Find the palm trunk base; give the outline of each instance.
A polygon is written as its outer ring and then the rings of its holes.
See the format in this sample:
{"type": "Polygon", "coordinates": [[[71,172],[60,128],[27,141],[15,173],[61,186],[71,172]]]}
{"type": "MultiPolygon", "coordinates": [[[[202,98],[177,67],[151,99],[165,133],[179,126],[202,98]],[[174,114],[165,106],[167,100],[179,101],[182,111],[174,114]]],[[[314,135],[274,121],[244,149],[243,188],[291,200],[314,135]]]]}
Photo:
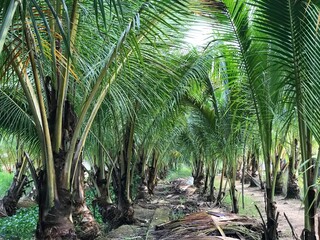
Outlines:
{"type": "Polygon", "coordinates": [[[286,199],[300,199],[300,190],[296,179],[289,179],[288,181],[287,190],[287,194],[286,199]]]}
{"type": "Polygon", "coordinates": [[[277,211],[276,202],[272,201],[271,202],[272,190],[271,188],[266,188],[266,204],[267,222],[266,231],[264,239],[267,240],[274,240],[278,239],[278,233],[277,229],[278,225],[278,219],[279,213],[277,213],[277,211]]]}
{"type": "Polygon", "coordinates": [[[136,195],[136,200],[141,200],[146,199],[150,196],[148,190],[148,186],[147,188],[146,184],[141,184],[139,187],[137,197],[136,195]]]}
{"type": "Polygon", "coordinates": [[[277,226],[277,222],[273,219],[268,219],[267,224],[267,237],[263,239],[268,240],[274,240],[279,239],[278,237],[277,226]]]}
{"type": "Polygon", "coordinates": [[[16,164],[16,172],[10,187],[7,192],[5,196],[0,201],[0,218],[3,217],[12,216],[16,214],[17,206],[19,200],[22,196],[26,186],[27,186],[28,182],[28,177],[24,174],[20,176],[22,176],[19,180],[18,177],[20,175],[21,171],[25,171],[25,167],[21,166],[24,164],[20,161],[19,160],[16,164]]]}
{"type": "Polygon", "coordinates": [[[70,192],[62,188],[58,188],[59,201],[56,201],[54,206],[50,209],[46,208],[45,201],[46,203],[45,194],[45,186],[41,186],[39,193],[39,221],[37,225],[36,234],[36,239],[68,239],[73,240],[78,239],[76,235],[74,225],[72,221],[72,207],[71,196],[70,192]]]}
{"type": "Polygon", "coordinates": [[[52,208],[48,213],[44,219],[39,223],[38,224],[36,234],[36,238],[39,239],[57,239],[74,240],[78,239],[73,224],[66,214],[65,211],[61,211],[60,209],[52,208]]]}
{"type": "Polygon", "coordinates": [[[152,167],[149,167],[149,172],[147,184],[148,192],[151,195],[155,194],[154,193],[155,186],[157,185],[157,179],[156,168],[152,167]]]}
{"type": "Polygon", "coordinates": [[[199,188],[204,184],[203,179],[204,179],[204,175],[200,175],[198,176],[194,176],[194,181],[193,185],[197,188],[199,188]]]}
{"type": "Polygon", "coordinates": [[[238,200],[236,196],[236,190],[235,186],[232,186],[230,189],[230,193],[232,200],[231,198],[232,204],[232,213],[238,214],[239,213],[239,209],[238,200]]]}
{"type": "Polygon", "coordinates": [[[77,236],[79,239],[88,240],[92,240],[99,236],[101,232],[100,231],[98,223],[95,220],[91,212],[86,205],[87,204],[76,204],[74,207],[73,216],[74,224],[76,227],[76,232],[77,236]]]}
{"type": "Polygon", "coordinates": [[[314,240],[318,239],[316,237],[316,233],[314,232],[312,232],[308,230],[304,229],[300,237],[300,239],[305,240],[314,240]]]}
{"type": "Polygon", "coordinates": [[[101,205],[99,206],[100,212],[102,216],[103,222],[107,223],[109,227],[110,230],[113,229],[120,227],[121,225],[128,224],[132,224],[136,222],[134,218],[134,211],[132,206],[127,207],[120,210],[117,206],[109,204],[106,204],[102,207],[101,205]]]}
{"type": "Polygon", "coordinates": [[[0,201],[0,218],[2,217],[13,216],[16,212],[17,206],[17,202],[15,198],[11,196],[6,196],[1,200],[0,201]]]}
{"type": "Polygon", "coordinates": [[[283,192],[283,174],[280,172],[278,172],[276,176],[275,194],[276,195],[281,195],[283,192]]]}

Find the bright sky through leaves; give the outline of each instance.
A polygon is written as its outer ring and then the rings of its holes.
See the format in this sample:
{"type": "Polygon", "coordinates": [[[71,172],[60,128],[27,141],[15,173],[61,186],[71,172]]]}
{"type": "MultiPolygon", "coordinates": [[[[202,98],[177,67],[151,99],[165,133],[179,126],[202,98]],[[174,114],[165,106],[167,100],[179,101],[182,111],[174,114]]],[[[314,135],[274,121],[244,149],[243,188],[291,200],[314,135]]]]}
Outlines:
{"type": "Polygon", "coordinates": [[[212,39],[212,27],[207,23],[203,22],[199,22],[190,26],[189,30],[186,34],[185,41],[192,47],[202,48],[207,46],[207,45],[212,39]]]}

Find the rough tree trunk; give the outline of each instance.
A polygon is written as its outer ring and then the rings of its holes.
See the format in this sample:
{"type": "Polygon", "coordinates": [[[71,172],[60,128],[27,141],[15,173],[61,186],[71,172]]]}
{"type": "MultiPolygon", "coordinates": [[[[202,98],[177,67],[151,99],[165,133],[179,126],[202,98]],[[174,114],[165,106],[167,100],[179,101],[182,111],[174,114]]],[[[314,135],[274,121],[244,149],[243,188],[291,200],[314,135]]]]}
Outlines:
{"type": "Polygon", "coordinates": [[[251,154],[249,150],[246,160],[245,164],[244,162],[243,171],[243,175],[241,181],[242,182],[245,184],[249,184],[250,182],[251,177],[249,173],[250,173],[251,160],[250,162],[251,156],[250,158],[251,154]]]}
{"type": "Polygon", "coordinates": [[[92,240],[100,235],[100,231],[98,223],[95,220],[91,212],[88,208],[86,204],[85,198],[84,183],[84,172],[81,161],[78,165],[74,183],[73,202],[73,210],[72,214],[75,227],[76,225],[76,234],[79,239],[88,240],[92,240]]]}
{"type": "Polygon", "coordinates": [[[257,187],[257,185],[255,181],[254,182],[254,178],[256,178],[257,177],[258,163],[257,159],[255,154],[253,153],[251,156],[251,172],[250,183],[250,187],[257,187]]]}
{"type": "Polygon", "coordinates": [[[278,226],[277,220],[276,213],[277,215],[276,207],[276,203],[272,201],[271,202],[272,196],[272,188],[266,188],[266,203],[267,221],[267,239],[264,240],[274,240],[278,239],[277,224],[278,226]]]}
{"type": "Polygon", "coordinates": [[[76,235],[74,225],[72,219],[72,197],[70,191],[62,188],[63,184],[61,174],[65,160],[65,154],[63,153],[60,155],[53,156],[55,157],[56,182],[57,188],[57,195],[59,198],[55,200],[54,204],[55,205],[48,209],[46,196],[47,186],[46,174],[42,170],[39,174],[38,186],[39,190],[39,219],[36,232],[36,239],[78,239],[76,235]]]}
{"type": "MultiPolygon", "coordinates": [[[[307,151],[307,159],[310,159],[306,167],[307,167],[306,173],[307,181],[307,185],[308,189],[306,195],[306,200],[308,204],[305,204],[305,207],[308,207],[308,214],[305,213],[305,221],[308,221],[310,228],[311,229],[304,229],[304,239],[302,236],[302,239],[309,240],[316,240],[316,231],[315,220],[318,204],[316,196],[318,191],[314,185],[318,176],[317,172],[318,172],[315,168],[315,163],[316,159],[312,158],[312,138],[310,129],[307,129],[307,139],[306,143],[307,151]]],[[[306,222],[305,225],[306,227],[306,222]]]]}
{"type": "Polygon", "coordinates": [[[232,184],[232,186],[230,188],[230,193],[232,204],[232,213],[238,214],[239,212],[239,208],[238,199],[236,195],[236,188],[234,184],[232,184]]]}
{"type": "Polygon", "coordinates": [[[153,165],[149,166],[148,177],[147,186],[149,194],[154,194],[154,189],[157,183],[157,171],[158,159],[158,155],[154,149],[152,159],[152,164],[153,165]]]}
{"type": "Polygon", "coordinates": [[[267,217],[266,231],[265,234],[265,240],[274,240],[278,239],[277,225],[278,225],[277,221],[278,215],[276,206],[276,202],[274,200],[274,196],[273,194],[271,173],[270,169],[270,165],[271,159],[270,161],[270,156],[268,153],[266,161],[266,170],[270,170],[266,172],[266,185],[265,192],[266,190],[265,199],[265,205],[267,217]]]}
{"type": "Polygon", "coordinates": [[[281,170],[277,173],[276,177],[275,190],[275,195],[281,195],[283,192],[283,174],[281,170]]]}
{"type": "Polygon", "coordinates": [[[297,158],[298,154],[297,153],[298,143],[297,139],[295,139],[292,145],[292,153],[290,157],[289,158],[288,177],[287,188],[287,192],[286,199],[300,199],[300,190],[298,184],[298,180],[295,173],[298,166],[297,163],[298,162],[297,158]]]}
{"type": "Polygon", "coordinates": [[[203,167],[204,165],[202,160],[200,159],[196,161],[196,165],[194,171],[192,175],[193,175],[194,182],[193,185],[198,188],[199,188],[203,185],[204,173],[203,167]]]}
{"type": "Polygon", "coordinates": [[[6,194],[0,202],[0,218],[3,217],[11,216],[15,214],[17,209],[17,204],[23,193],[24,189],[28,182],[27,176],[25,174],[27,162],[25,155],[24,157],[17,161],[16,166],[16,171],[14,176],[13,181],[9,189],[6,194]]]}
{"type": "Polygon", "coordinates": [[[213,202],[215,201],[214,190],[215,190],[214,183],[215,178],[215,174],[211,176],[210,179],[210,193],[208,197],[208,201],[213,202]]]}
{"type": "Polygon", "coordinates": [[[145,153],[143,150],[141,155],[140,153],[140,160],[138,164],[138,170],[140,177],[140,184],[138,189],[138,193],[136,198],[137,200],[141,199],[145,199],[147,198],[149,194],[148,193],[147,181],[146,176],[146,162],[147,158],[145,153]]]}
{"type": "MultiPolygon", "coordinates": [[[[73,110],[72,106],[68,100],[66,100],[65,104],[62,131],[62,145],[59,153],[53,153],[55,172],[55,181],[56,189],[55,200],[53,206],[49,207],[47,196],[48,189],[54,186],[48,186],[47,176],[45,171],[40,171],[38,178],[39,200],[39,219],[36,232],[37,239],[77,239],[74,224],[72,220],[72,196],[70,190],[64,189],[64,182],[62,174],[66,160],[67,151],[68,151],[75,127],[76,119],[76,115],[73,110]]],[[[50,94],[48,105],[51,110],[49,113],[49,124],[50,132],[54,132],[56,102],[54,90],[48,94],[50,94]]]]}
{"type": "Polygon", "coordinates": [[[202,192],[203,195],[205,195],[207,191],[208,187],[209,178],[210,170],[209,172],[209,167],[207,167],[206,174],[205,175],[205,179],[204,186],[202,192]]]}
{"type": "Polygon", "coordinates": [[[117,171],[113,171],[113,181],[116,197],[117,195],[117,205],[109,205],[107,209],[106,208],[106,213],[103,217],[105,222],[109,223],[111,229],[117,228],[118,227],[124,224],[131,224],[135,222],[134,215],[134,211],[132,205],[131,199],[128,199],[128,196],[125,189],[126,189],[126,181],[125,177],[121,178],[120,179],[121,174],[117,171]]]}
{"type": "Polygon", "coordinates": [[[224,160],[223,165],[223,166],[220,179],[219,190],[216,201],[216,205],[220,205],[223,198],[225,194],[223,187],[223,180],[226,173],[226,160],[224,160]]]}
{"type": "Polygon", "coordinates": [[[213,202],[215,201],[214,191],[215,189],[214,183],[216,174],[216,163],[214,162],[212,162],[211,169],[210,185],[210,193],[208,197],[208,201],[213,202]]]}

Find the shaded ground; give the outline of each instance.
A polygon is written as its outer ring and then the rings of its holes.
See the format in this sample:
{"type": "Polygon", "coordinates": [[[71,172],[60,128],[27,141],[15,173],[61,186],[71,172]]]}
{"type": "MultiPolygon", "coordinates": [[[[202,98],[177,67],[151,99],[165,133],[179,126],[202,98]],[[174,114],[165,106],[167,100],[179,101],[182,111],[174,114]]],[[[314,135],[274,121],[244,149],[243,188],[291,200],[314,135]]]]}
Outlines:
{"type": "Polygon", "coordinates": [[[212,208],[210,203],[203,201],[203,197],[199,196],[196,191],[197,189],[191,185],[192,181],[184,179],[175,180],[172,184],[160,183],[157,187],[155,193],[149,200],[138,202],[135,206],[135,216],[138,220],[137,224],[129,226],[125,225],[112,231],[101,239],[160,239],[223,239],[217,236],[225,235],[234,238],[222,238],[225,239],[260,239],[260,221],[246,217],[240,217],[237,215],[227,213],[225,208],[212,208]]]}
{"type": "MultiPolygon", "coordinates": [[[[221,235],[225,232],[230,235],[230,229],[234,230],[234,225],[228,229],[226,222],[246,223],[249,230],[261,225],[261,221],[254,206],[256,204],[264,216],[264,192],[256,188],[251,188],[246,185],[244,189],[245,195],[245,211],[241,210],[248,216],[254,216],[255,219],[245,218],[240,219],[237,215],[228,214],[230,207],[213,208],[212,204],[205,201],[204,197],[199,196],[197,189],[192,186],[192,179],[179,179],[171,183],[167,183],[161,182],[156,188],[155,195],[146,200],[137,202],[134,206],[137,223],[134,225],[125,225],[108,233],[102,229],[104,233],[99,239],[128,239],[212,239],[222,239],[212,234],[221,235]],[[194,235],[199,233],[200,231],[205,232],[204,236],[194,235]],[[221,234],[219,227],[224,229],[221,234]]],[[[298,236],[302,233],[304,219],[303,214],[303,206],[299,200],[285,200],[283,196],[276,197],[277,207],[280,214],[279,219],[279,236],[281,240],[289,240],[293,239],[291,230],[288,223],[283,214],[285,212],[298,236]]],[[[35,204],[33,201],[29,201],[28,198],[22,198],[19,203],[19,207],[29,207],[35,204]]],[[[231,233],[232,239],[250,239],[247,237],[239,236],[231,233]]],[[[238,196],[241,197],[241,184],[237,183],[238,196]]],[[[259,230],[255,229],[254,233],[258,232],[259,237],[259,230]]],[[[227,198],[223,204],[227,204],[227,198]]]]}
{"type": "MultiPolygon", "coordinates": [[[[279,238],[282,240],[293,240],[292,232],[286,219],[284,216],[284,212],[286,214],[295,231],[298,237],[301,234],[304,227],[304,209],[302,204],[300,200],[294,199],[286,200],[284,196],[276,196],[276,199],[275,199],[278,212],[280,213],[278,223],[279,238]]],[[[246,184],[244,191],[246,195],[251,197],[257,205],[264,216],[265,216],[264,206],[264,192],[258,188],[248,187],[246,184]]],[[[239,182],[237,186],[240,192],[241,186],[239,182]]]]}

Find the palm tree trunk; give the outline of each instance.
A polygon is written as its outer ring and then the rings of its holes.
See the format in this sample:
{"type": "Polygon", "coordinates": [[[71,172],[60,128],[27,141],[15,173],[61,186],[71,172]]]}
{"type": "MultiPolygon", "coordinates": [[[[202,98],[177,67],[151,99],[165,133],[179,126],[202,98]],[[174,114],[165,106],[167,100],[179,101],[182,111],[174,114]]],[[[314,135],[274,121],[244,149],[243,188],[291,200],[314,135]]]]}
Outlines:
{"type": "Polygon", "coordinates": [[[276,175],[275,186],[275,195],[281,195],[283,192],[283,173],[280,168],[280,172],[279,170],[276,175]]]}
{"type": "Polygon", "coordinates": [[[315,170],[315,165],[312,158],[312,139],[311,132],[309,128],[307,128],[306,139],[306,156],[308,160],[308,166],[306,174],[307,182],[307,186],[308,188],[306,192],[307,192],[305,207],[308,210],[305,209],[305,214],[307,218],[307,225],[309,225],[310,229],[305,229],[305,239],[311,240],[315,240],[316,238],[315,225],[315,218],[317,210],[317,200],[316,198],[317,194],[317,190],[314,184],[315,184],[315,178],[318,176],[314,176],[315,172],[317,175],[317,170],[315,170]]]}
{"type": "Polygon", "coordinates": [[[213,202],[215,200],[214,193],[215,188],[214,184],[216,173],[216,168],[217,170],[216,166],[217,162],[215,161],[214,160],[211,164],[211,169],[210,186],[210,193],[208,199],[208,201],[213,202]]]}
{"type": "Polygon", "coordinates": [[[220,204],[222,199],[225,194],[225,192],[223,192],[223,182],[224,176],[226,172],[226,160],[223,161],[223,166],[220,179],[219,190],[218,195],[216,200],[216,204],[220,204]]]}
{"type": "Polygon", "coordinates": [[[134,216],[134,212],[131,199],[128,199],[128,196],[125,190],[126,188],[126,176],[121,176],[119,169],[114,169],[112,176],[113,176],[113,183],[117,200],[117,206],[111,205],[105,206],[107,207],[105,210],[105,215],[103,216],[103,220],[109,224],[111,229],[117,228],[118,227],[124,224],[131,224],[135,222],[134,216]]]}
{"type": "MultiPolygon", "coordinates": [[[[37,227],[36,235],[37,239],[77,239],[74,224],[72,218],[72,195],[70,190],[65,188],[65,182],[66,178],[63,171],[67,157],[67,152],[69,148],[72,134],[75,127],[76,117],[71,104],[67,99],[64,105],[64,116],[62,140],[62,144],[58,153],[53,153],[54,167],[54,185],[48,179],[48,170],[40,172],[38,177],[39,201],[39,221],[37,227]],[[54,203],[53,205],[49,203],[50,196],[47,194],[53,192],[55,196],[54,203]]],[[[50,112],[48,121],[50,130],[54,128],[54,110],[55,108],[53,102],[50,102],[52,112],[50,112]]],[[[54,92],[51,92],[52,98],[54,98],[54,92]]]]}
{"type": "Polygon", "coordinates": [[[28,180],[26,175],[25,174],[27,167],[27,160],[25,156],[24,156],[19,160],[17,161],[16,166],[16,170],[15,175],[13,179],[13,181],[9,189],[6,194],[0,202],[0,217],[13,216],[16,212],[17,208],[17,204],[23,193],[25,187],[26,187],[28,180]]]}
{"type": "Polygon", "coordinates": [[[202,160],[201,157],[196,161],[196,165],[193,173],[194,183],[193,185],[198,188],[200,188],[203,183],[202,181],[204,177],[203,169],[203,165],[204,165],[202,160]]]}
{"type": "Polygon", "coordinates": [[[294,164],[295,160],[293,156],[290,156],[289,159],[288,178],[287,186],[287,190],[286,199],[300,199],[300,190],[298,184],[298,180],[295,173],[294,164]]]}
{"type": "Polygon", "coordinates": [[[117,198],[117,206],[111,205],[108,204],[103,211],[104,215],[102,216],[104,221],[109,223],[110,229],[116,228],[124,224],[131,224],[135,222],[134,215],[134,210],[132,206],[132,202],[130,193],[131,183],[131,163],[133,154],[134,146],[133,138],[134,130],[134,119],[129,121],[126,128],[124,133],[123,146],[123,150],[119,154],[118,159],[119,167],[115,167],[112,173],[114,190],[117,198]]]}
{"type": "Polygon", "coordinates": [[[51,208],[47,203],[47,188],[52,186],[47,185],[46,175],[44,171],[40,171],[38,179],[39,199],[39,221],[37,226],[36,235],[36,239],[78,239],[75,232],[74,224],[72,220],[72,197],[70,191],[63,188],[63,182],[61,174],[61,170],[65,159],[65,154],[61,153],[60,155],[54,155],[55,162],[56,178],[57,196],[53,206],[51,208]]]}
{"type": "Polygon", "coordinates": [[[253,178],[257,177],[257,174],[256,173],[258,169],[257,170],[258,166],[258,162],[255,154],[253,152],[251,155],[251,172],[250,183],[250,187],[257,187],[257,185],[253,178]]]}
{"type": "Polygon", "coordinates": [[[250,175],[249,174],[250,170],[250,166],[252,166],[250,159],[251,161],[251,154],[249,150],[248,153],[246,160],[246,164],[244,164],[243,169],[244,167],[243,171],[244,173],[242,178],[244,183],[245,184],[249,184],[251,179],[250,175]]]}
{"type": "Polygon", "coordinates": [[[266,197],[265,201],[266,203],[267,223],[267,239],[264,240],[273,240],[278,239],[277,226],[277,215],[276,217],[277,212],[276,203],[274,200],[274,196],[272,186],[272,181],[271,177],[270,164],[271,160],[270,158],[270,154],[267,154],[266,169],[266,197]]]}
{"type": "Polygon", "coordinates": [[[205,176],[205,180],[203,189],[202,193],[203,195],[206,194],[208,188],[208,184],[209,180],[210,170],[208,166],[206,172],[205,176]]]}
{"type": "Polygon", "coordinates": [[[236,164],[236,155],[234,159],[230,162],[231,167],[229,172],[230,174],[229,178],[230,182],[230,193],[232,205],[232,212],[237,214],[239,211],[238,199],[236,195],[236,188],[235,184],[237,172],[236,164]]]}
{"type": "Polygon", "coordinates": [[[94,239],[100,235],[99,225],[95,220],[91,212],[87,206],[85,201],[84,178],[84,170],[82,166],[82,160],[78,164],[76,172],[74,184],[73,201],[73,209],[72,214],[75,226],[76,226],[76,233],[78,238],[85,240],[90,240],[94,239]]]}
{"type": "Polygon", "coordinates": [[[145,199],[147,196],[148,192],[146,176],[146,163],[147,159],[144,149],[140,155],[140,160],[138,164],[138,171],[140,174],[140,183],[137,196],[136,199],[145,199]]]}
{"type": "Polygon", "coordinates": [[[156,151],[157,150],[153,150],[152,163],[150,167],[149,165],[149,171],[147,185],[148,190],[149,194],[154,194],[154,189],[157,183],[156,184],[157,176],[157,171],[158,159],[158,155],[156,151]]]}
{"type": "Polygon", "coordinates": [[[230,193],[232,204],[232,213],[238,214],[239,212],[239,208],[238,199],[236,195],[236,187],[233,180],[232,182],[231,180],[230,193]]]}

